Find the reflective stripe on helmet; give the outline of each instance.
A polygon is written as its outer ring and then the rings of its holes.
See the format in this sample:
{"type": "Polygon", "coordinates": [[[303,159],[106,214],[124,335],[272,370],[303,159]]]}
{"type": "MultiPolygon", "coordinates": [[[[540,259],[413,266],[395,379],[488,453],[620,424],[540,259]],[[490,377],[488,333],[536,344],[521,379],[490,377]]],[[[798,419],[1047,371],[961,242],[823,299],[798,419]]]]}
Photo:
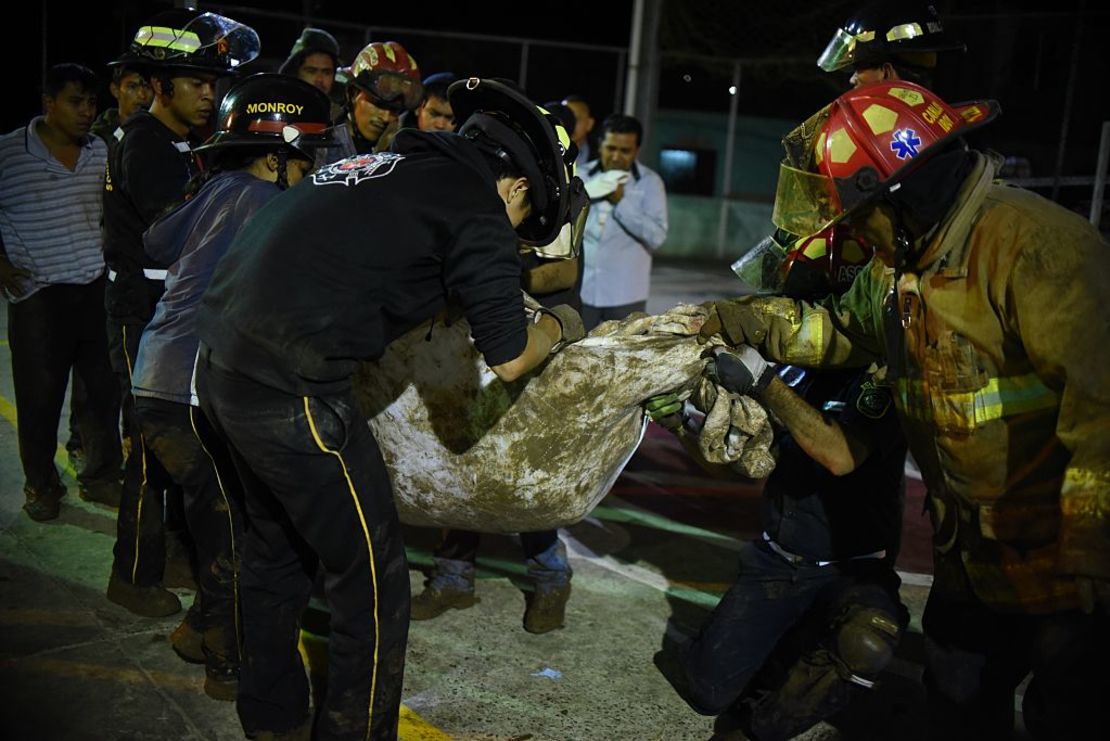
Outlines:
{"type": "Polygon", "coordinates": [[[139,29],[134,38],[134,43],[139,46],[166,48],[187,53],[196,52],[201,46],[200,38],[195,32],[158,26],[144,26],[139,29]]]}

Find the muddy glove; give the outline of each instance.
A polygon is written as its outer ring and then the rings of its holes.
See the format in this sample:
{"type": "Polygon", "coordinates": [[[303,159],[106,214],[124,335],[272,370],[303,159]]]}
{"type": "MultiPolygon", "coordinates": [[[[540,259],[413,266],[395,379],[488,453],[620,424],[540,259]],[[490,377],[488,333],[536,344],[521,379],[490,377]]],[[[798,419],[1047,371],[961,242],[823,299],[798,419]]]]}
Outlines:
{"type": "Polygon", "coordinates": [[[654,422],[669,430],[673,431],[681,427],[683,420],[682,411],[685,403],[680,400],[677,394],[672,392],[651,397],[644,402],[644,410],[648,417],[654,422]]]}
{"type": "Polygon", "coordinates": [[[708,311],[706,320],[699,332],[698,342],[705,345],[714,335],[720,334],[731,346],[736,347],[744,344],[759,345],[766,335],[766,327],[763,319],[749,301],[724,300],[703,304],[708,311]]]}
{"type": "Polygon", "coordinates": [[[540,308],[536,310],[536,316],[549,315],[557,321],[561,330],[561,339],[553,345],[551,352],[555,353],[567,345],[583,339],[586,335],[584,324],[578,312],[572,306],[561,304],[550,308],[540,308]]]}
{"type": "Polygon", "coordinates": [[[735,353],[718,347],[714,353],[714,359],[706,366],[705,375],[718,385],[735,394],[750,396],[758,398],[765,390],[775,376],[775,371],[752,346],[744,345],[735,353]]]}
{"type": "Polygon", "coordinates": [[[1077,576],[1076,580],[1082,609],[1086,614],[1093,614],[1099,606],[1105,614],[1110,615],[1110,581],[1093,577],[1077,576]]]}

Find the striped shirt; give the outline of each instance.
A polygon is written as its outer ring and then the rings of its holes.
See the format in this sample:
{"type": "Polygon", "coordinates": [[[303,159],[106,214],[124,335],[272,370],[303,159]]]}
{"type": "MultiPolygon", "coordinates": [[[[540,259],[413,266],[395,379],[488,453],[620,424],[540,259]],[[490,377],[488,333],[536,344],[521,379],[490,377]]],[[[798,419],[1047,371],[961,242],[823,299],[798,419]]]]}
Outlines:
{"type": "Polygon", "coordinates": [[[13,303],[25,299],[44,286],[55,284],[88,284],[104,273],[100,224],[102,209],[102,194],[107,152],[105,143],[96,136],[88,136],[81,149],[75,170],[71,171],[54,158],[36,132],[37,125],[43,120],[40,115],[29,124],[0,138],[0,235],[7,258],[14,266],[31,274],[24,282],[24,292],[18,299],[5,295],[13,303]]]}

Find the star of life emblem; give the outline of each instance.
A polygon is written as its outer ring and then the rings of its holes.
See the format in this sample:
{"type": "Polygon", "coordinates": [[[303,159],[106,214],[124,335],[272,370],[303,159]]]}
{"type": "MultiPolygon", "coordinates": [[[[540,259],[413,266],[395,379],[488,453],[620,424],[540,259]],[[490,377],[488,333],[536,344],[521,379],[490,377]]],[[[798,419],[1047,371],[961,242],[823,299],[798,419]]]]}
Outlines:
{"type": "Polygon", "coordinates": [[[398,161],[404,159],[404,155],[388,152],[356,155],[327,165],[311,175],[314,185],[337,184],[348,186],[356,185],[368,179],[383,177],[391,173],[398,161]]]}
{"type": "Polygon", "coordinates": [[[890,147],[895,153],[898,158],[903,159],[911,158],[917,156],[922,141],[916,134],[915,130],[910,128],[900,129],[894,132],[890,147]]]}

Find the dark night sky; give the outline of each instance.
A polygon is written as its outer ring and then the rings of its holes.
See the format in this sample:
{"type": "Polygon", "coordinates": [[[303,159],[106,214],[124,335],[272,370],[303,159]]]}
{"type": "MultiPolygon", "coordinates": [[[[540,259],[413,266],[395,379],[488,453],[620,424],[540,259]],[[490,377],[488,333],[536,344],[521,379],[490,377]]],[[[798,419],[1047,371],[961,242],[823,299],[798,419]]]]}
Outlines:
{"type": "MultiPolygon", "coordinates": [[[[950,100],[995,96],[1005,112],[981,144],[1030,157],[1036,175],[1052,174],[1066,110],[1069,76],[1076,72],[1067,132],[1066,175],[1092,172],[1100,123],[1110,118],[1110,63],[1104,44],[1110,33],[1110,9],[1092,0],[1031,1],[1027,0],[941,0],[936,3],[950,32],[968,43],[968,53],[950,56],[938,75],[936,88],[950,100]]],[[[664,0],[660,35],[663,53],[659,107],[727,111],[732,56],[744,59],[738,104],[741,113],[801,120],[845,88],[846,80],[820,73],[813,62],[838,24],[849,16],[857,3],[846,1],[759,3],[730,0],[664,0]]],[[[202,9],[218,9],[258,28],[264,46],[258,68],[270,69],[282,60],[302,25],[296,18],[277,20],[258,17],[250,8],[348,22],[357,28],[333,27],[348,58],[364,43],[363,26],[483,33],[489,35],[572,41],[626,48],[633,0],[549,3],[499,2],[463,3],[355,3],[324,0],[241,0],[235,3],[200,3],[202,9]]],[[[35,4],[24,33],[14,34],[21,77],[14,99],[3,108],[3,131],[22,125],[40,106],[35,88],[45,56],[46,62],[81,61],[98,70],[121,51],[143,19],[172,3],[147,0],[110,4],[46,0],[35,4]]],[[[537,101],[582,92],[602,114],[611,109],[617,86],[617,56],[610,52],[568,52],[534,45],[529,54],[527,89],[537,101]]],[[[378,40],[397,38],[416,56],[425,73],[449,69],[462,73],[518,77],[520,50],[514,43],[472,42],[391,31],[373,36],[378,40]]]]}

